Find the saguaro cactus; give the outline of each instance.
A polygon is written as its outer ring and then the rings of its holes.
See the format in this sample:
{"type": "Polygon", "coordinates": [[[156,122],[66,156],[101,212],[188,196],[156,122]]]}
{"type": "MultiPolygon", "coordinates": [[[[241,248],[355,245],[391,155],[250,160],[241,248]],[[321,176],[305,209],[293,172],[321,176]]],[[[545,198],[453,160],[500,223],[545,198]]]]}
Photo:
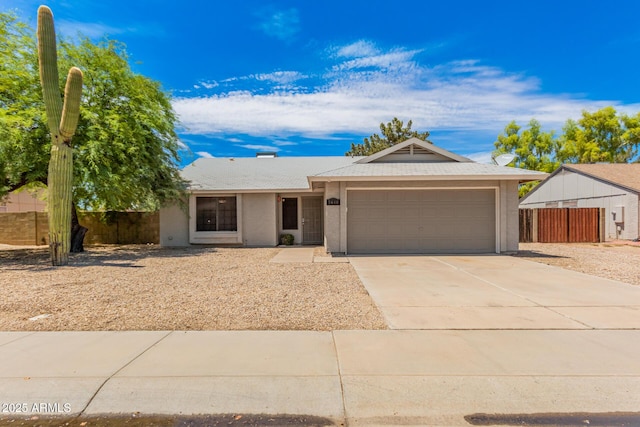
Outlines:
{"type": "Polygon", "coordinates": [[[52,12],[47,6],[40,6],[38,10],[37,34],[40,78],[42,87],[48,124],[51,136],[51,155],[48,173],[48,192],[49,232],[51,261],[54,266],[68,264],[71,234],[73,170],[73,155],[71,145],[71,139],[77,127],[82,87],[82,71],[74,66],[69,70],[64,93],[64,104],[60,94],[57,59],[56,39],[52,12]]]}

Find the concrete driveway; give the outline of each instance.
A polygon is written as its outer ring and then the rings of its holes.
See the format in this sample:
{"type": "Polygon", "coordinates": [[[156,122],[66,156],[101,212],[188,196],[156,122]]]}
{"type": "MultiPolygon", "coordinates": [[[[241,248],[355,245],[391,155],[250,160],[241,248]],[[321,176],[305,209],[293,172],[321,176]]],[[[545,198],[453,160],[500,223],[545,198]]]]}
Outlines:
{"type": "Polygon", "coordinates": [[[640,329],[640,288],[632,285],[601,278],[508,256],[491,255],[447,256],[353,256],[349,258],[367,290],[382,311],[391,329],[640,329]]]}

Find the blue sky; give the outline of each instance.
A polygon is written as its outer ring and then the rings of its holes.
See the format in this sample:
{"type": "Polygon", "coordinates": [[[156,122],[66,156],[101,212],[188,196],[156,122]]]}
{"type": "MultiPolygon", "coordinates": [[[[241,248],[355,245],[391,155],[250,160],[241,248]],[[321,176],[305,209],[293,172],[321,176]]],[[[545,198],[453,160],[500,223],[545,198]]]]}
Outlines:
{"type": "MultiPolygon", "coordinates": [[[[538,119],[546,130],[560,130],[567,118],[578,118],[583,109],[593,110],[609,105],[629,114],[640,112],[640,25],[640,2],[633,0],[591,1],[429,1],[330,0],[316,1],[237,1],[57,0],[46,3],[53,10],[59,32],[72,37],[79,31],[97,40],[106,34],[127,44],[134,70],[161,82],[174,98],[173,105],[181,120],[180,136],[187,149],[182,154],[184,165],[201,156],[254,156],[256,151],[278,151],[280,156],[341,155],[354,143],[379,130],[379,124],[395,117],[413,121],[413,129],[431,131],[431,141],[444,148],[486,162],[496,137],[511,119],[524,126],[532,117],[538,119]]],[[[15,9],[20,17],[34,25],[39,0],[3,0],[0,10],[15,9]]]]}

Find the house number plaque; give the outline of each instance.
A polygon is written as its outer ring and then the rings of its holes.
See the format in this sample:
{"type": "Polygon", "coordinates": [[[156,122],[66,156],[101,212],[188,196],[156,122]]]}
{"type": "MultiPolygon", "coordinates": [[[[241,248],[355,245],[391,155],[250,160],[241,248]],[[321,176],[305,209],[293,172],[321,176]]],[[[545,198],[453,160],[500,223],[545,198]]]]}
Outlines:
{"type": "Polygon", "coordinates": [[[340,205],[340,199],[336,198],[330,198],[326,200],[326,204],[329,205],[340,205]]]}

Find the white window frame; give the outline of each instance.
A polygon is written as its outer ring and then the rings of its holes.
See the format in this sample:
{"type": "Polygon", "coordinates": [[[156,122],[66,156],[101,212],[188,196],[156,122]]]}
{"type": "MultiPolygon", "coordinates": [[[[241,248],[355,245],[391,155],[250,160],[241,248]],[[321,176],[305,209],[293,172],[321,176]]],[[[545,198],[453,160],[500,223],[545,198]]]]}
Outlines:
{"type": "Polygon", "coordinates": [[[242,195],[235,193],[214,193],[204,192],[202,193],[192,194],[189,199],[189,212],[191,213],[189,217],[189,242],[192,244],[240,244],[243,242],[242,237],[242,195]],[[197,231],[197,206],[196,197],[236,197],[236,211],[237,231],[197,231]]]}

